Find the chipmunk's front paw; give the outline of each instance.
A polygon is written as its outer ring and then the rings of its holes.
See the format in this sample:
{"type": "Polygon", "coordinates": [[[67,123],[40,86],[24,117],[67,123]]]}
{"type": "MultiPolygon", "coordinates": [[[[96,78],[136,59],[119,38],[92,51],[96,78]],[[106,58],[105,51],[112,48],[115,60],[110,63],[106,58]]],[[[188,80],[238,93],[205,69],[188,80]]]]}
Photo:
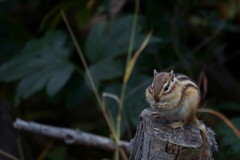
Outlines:
{"type": "Polygon", "coordinates": [[[153,118],[159,118],[160,116],[160,114],[156,112],[153,112],[152,115],[153,118]]]}
{"type": "Polygon", "coordinates": [[[158,102],[156,103],[159,108],[161,108],[169,104],[166,102],[158,102]]]}
{"type": "Polygon", "coordinates": [[[154,101],[151,102],[151,106],[153,106],[155,108],[159,109],[165,107],[167,104],[168,106],[168,103],[163,101],[158,102],[154,101]]]}
{"type": "Polygon", "coordinates": [[[169,125],[173,128],[175,129],[178,128],[182,128],[180,129],[184,130],[183,125],[184,127],[185,123],[184,121],[179,121],[177,122],[173,122],[169,125]]]}

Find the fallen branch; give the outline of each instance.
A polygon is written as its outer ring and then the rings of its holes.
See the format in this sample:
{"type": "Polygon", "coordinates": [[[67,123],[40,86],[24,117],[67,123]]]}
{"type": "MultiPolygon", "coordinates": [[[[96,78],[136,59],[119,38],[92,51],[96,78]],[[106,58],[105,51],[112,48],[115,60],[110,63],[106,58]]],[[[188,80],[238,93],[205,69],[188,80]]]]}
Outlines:
{"type": "MultiPolygon", "coordinates": [[[[93,134],[88,133],[77,130],[52,126],[33,122],[28,122],[17,118],[13,125],[16,128],[20,130],[26,131],[37,134],[53,138],[64,140],[66,144],[79,144],[100,148],[106,150],[112,151],[116,149],[116,144],[110,139],[106,137],[100,136],[93,134]]],[[[129,143],[125,141],[120,141],[119,146],[124,149],[126,153],[129,153],[128,147],[129,143]]]]}

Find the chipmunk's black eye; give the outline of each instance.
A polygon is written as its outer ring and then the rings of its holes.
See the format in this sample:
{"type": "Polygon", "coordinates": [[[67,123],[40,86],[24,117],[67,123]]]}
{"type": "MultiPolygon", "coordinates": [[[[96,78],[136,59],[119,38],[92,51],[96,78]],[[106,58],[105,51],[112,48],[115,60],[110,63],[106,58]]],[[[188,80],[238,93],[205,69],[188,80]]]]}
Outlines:
{"type": "Polygon", "coordinates": [[[164,87],[164,91],[167,91],[169,89],[169,85],[165,85],[164,87]]]}

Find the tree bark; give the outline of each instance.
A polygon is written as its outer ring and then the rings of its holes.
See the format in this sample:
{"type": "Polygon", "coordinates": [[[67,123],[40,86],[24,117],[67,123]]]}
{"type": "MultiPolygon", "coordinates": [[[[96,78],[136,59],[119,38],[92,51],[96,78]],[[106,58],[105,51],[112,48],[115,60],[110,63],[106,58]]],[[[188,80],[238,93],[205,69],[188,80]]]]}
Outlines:
{"type": "Polygon", "coordinates": [[[138,126],[137,131],[133,140],[131,140],[129,148],[130,150],[130,160],[213,160],[212,151],[217,150],[217,144],[214,137],[215,133],[209,128],[207,128],[209,136],[209,143],[210,145],[208,149],[202,145],[202,141],[201,134],[200,130],[190,125],[185,125],[184,130],[180,128],[174,129],[169,126],[169,121],[165,120],[160,117],[153,116],[154,112],[150,109],[144,109],[140,116],[140,122],[138,126]]]}

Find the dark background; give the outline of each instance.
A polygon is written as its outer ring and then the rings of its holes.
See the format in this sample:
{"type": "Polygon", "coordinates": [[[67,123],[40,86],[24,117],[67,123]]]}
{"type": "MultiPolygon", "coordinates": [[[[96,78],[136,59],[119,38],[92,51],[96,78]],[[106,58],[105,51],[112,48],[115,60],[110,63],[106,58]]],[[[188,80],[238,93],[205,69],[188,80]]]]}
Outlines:
{"type": "MultiPolygon", "coordinates": [[[[133,0],[129,1],[89,0],[49,1],[31,0],[0,0],[0,94],[1,98],[0,115],[0,148],[18,157],[20,153],[24,154],[25,159],[69,160],[82,159],[88,159],[92,160],[106,158],[112,159],[113,153],[94,148],[78,145],[67,146],[64,142],[50,139],[29,133],[21,132],[12,129],[12,121],[17,117],[30,121],[34,121],[46,124],[79,129],[88,132],[109,137],[110,132],[99,108],[95,97],[89,86],[89,81],[75,48],[60,14],[60,9],[63,9],[73,29],[90,69],[99,93],[107,92],[119,95],[123,78],[130,37],[135,4],[133,0]]],[[[171,0],[153,0],[149,1],[143,0],[140,3],[138,19],[133,50],[137,50],[151,28],[153,31],[153,35],[147,46],[140,55],[137,61],[127,87],[122,125],[122,139],[129,140],[134,136],[135,130],[141,110],[149,106],[145,100],[145,89],[151,82],[153,69],[160,71],[169,71],[173,68],[176,73],[183,73],[188,75],[201,86],[203,98],[202,107],[213,109],[222,113],[230,119],[240,129],[240,70],[240,0],[234,0],[171,0]]],[[[215,154],[216,159],[223,160],[223,159],[234,160],[240,158],[240,141],[229,127],[216,116],[206,113],[200,113],[200,117],[205,123],[216,131],[219,145],[219,152],[215,154]]],[[[116,101],[107,98],[107,106],[114,118],[117,113],[116,101]]]]}

